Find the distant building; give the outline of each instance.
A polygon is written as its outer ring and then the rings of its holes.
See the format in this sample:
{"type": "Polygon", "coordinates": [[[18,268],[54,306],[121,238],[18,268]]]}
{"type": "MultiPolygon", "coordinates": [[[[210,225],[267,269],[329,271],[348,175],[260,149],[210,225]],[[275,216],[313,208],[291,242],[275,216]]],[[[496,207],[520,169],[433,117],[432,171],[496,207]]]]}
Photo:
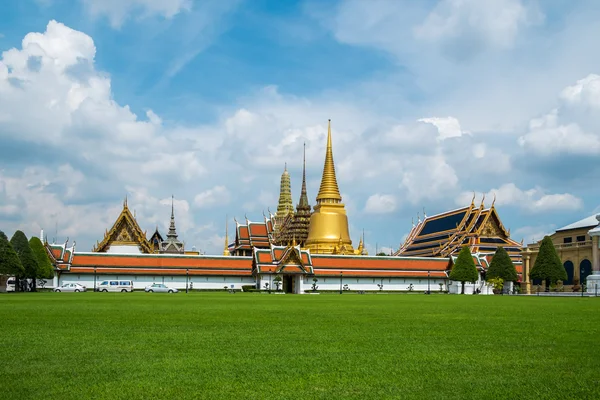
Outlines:
{"type": "MultiPolygon", "coordinates": [[[[597,235],[595,241],[589,232],[600,224],[596,215],[592,215],[558,229],[550,236],[560,258],[567,273],[567,280],[563,282],[567,289],[571,289],[571,285],[579,285],[585,282],[587,278],[592,272],[594,263],[593,256],[594,240],[596,249],[598,248],[598,240],[597,235]]],[[[531,291],[531,284],[535,285],[542,284],[544,282],[530,281],[528,273],[535,264],[541,241],[529,244],[523,249],[522,253],[526,274],[525,285],[531,291]]]]}

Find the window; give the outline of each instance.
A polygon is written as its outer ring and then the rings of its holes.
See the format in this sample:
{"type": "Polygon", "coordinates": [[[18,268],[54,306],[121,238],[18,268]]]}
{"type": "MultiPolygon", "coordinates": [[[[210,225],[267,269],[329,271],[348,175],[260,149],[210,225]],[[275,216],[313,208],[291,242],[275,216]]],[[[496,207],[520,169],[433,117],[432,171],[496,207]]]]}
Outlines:
{"type": "Polygon", "coordinates": [[[110,284],[112,286],[118,286],[118,282],[116,281],[111,281],[110,284]]]}
{"type": "Polygon", "coordinates": [[[129,281],[121,281],[120,284],[122,286],[130,286],[131,284],[131,282],[129,281]]]}
{"type": "Polygon", "coordinates": [[[103,285],[108,285],[108,281],[104,281],[100,284],[103,285]]]}
{"type": "Polygon", "coordinates": [[[586,236],[584,235],[580,235],[582,236],[577,236],[577,239],[576,237],[577,242],[585,242],[586,240],[586,236]]]}
{"type": "Polygon", "coordinates": [[[563,243],[566,244],[572,243],[572,237],[566,237],[563,239],[563,243]]]}

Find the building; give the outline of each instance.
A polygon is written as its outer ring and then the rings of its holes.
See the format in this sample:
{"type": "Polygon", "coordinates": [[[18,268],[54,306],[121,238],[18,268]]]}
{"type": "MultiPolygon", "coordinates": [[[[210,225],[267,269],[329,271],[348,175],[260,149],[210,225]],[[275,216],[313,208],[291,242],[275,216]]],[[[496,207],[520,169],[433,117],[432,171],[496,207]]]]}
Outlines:
{"type": "MultiPolygon", "coordinates": [[[[594,230],[599,224],[598,216],[592,215],[558,229],[550,236],[560,258],[567,273],[567,280],[563,282],[567,290],[578,289],[580,284],[585,281],[592,274],[594,263],[594,249],[598,250],[598,236],[593,236],[594,230]]],[[[522,251],[526,274],[525,284],[528,291],[532,290],[531,285],[544,285],[545,282],[529,281],[529,272],[535,263],[541,242],[541,240],[534,243],[528,244],[522,251]]],[[[596,269],[600,271],[600,266],[596,269]]]]}
{"type": "Polygon", "coordinates": [[[520,264],[522,243],[516,242],[510,238],[510,230],[504,227],[495,207],[495,198],[489,208],[485,207],[483,198],[479,206],[474,203],[474,196],[471,205],[431,216],[424,215],[423,221],[419,216],[417,224],[413,224],[412,228],[405,241],[393,255],[435,257],[446,257],[458,254],[463,246],[470,246],[471,253],[483,256],[492,256],[498,247],[503,246],[515,264],[520,264]]]}
{"type": "MultiPolygon", "coordinates": [[[[126,199],[117,220],[91,252],[77,252],[74,244],[46,244],[57,272],[54,285],[66,282],[79,282],[89,287],[96,287],[99,280],[132,280],[137,290],[156,282],[168,284],[180,289],[192,287],[196,290],[239,289],[245,285],[253,285],[259,289],[274,288],[279,281],[287,293],[301,293],[312,290],[313,284],[318,287],[318,291],[330,290],[375,291],[379,290],[408,291],[445,291],[450,289],[448,275],[453,263],[452,252],[432,253],[427,252],[426,257],[413,255],[400,255],[386,257],[366,255],[362,238],[355,250],[349,235],[348,220],[337,183],[333,159],[331,126],[329,122],[325,159],[321,183],[314,212],[310,213],[307,195],[304,168],[301,196],[295,212],[290,208],[291,192],[287,167],[284,172],[280,201],[286,207],[278,208],[278,213],[285,220],[278,228],[277,215],[263,215],[263,221],[255,222],[245,219],[245,225],[235,220],[236,228],[234,241],[228,245],[227,228],[223,255],[206,255],[184,251],[182,243],[177,240],[173,207],[169,232],[165,241],[156,229],[149,241],[129,209],[126,199]],[[275,238],[279,234],[283,243],[278,245],[275,238]],[[303,216],[294,221],[290,216],[303,216]],[[298,241],[305,241],[303,247],[298,241]]],[[[494,211],[486,211],[487,217],[482,217],[483,205],[476,210],[473,205],[462,218],[468,221],[476,217],[485,227],[492,226],[506,233],[494,211]]],[[[472,292],[478,289],[484,293],[491,293],[481,279],[475,284],[466,288],[472,292]]],[[[488,261],[485,256],[474,255],[480,272],[486,271],[488,261]]],[[[466,225],[461,223],[452,238],[464,231],[466,225]]],[[[445,219],[431,217],[436,226],[445,219]]],[[[424,235],[421,229],[411,241],[424,235]]],[[[464,234],[462,239],[471,238],[471,234],[464,234]]],[[[448,236],[446,228],[439,233],[448,236]]],[[[443,243],[450,245],[454,239],[443,243]]],[[[484,244],[477,249],[486,249],[484,244]]]]}

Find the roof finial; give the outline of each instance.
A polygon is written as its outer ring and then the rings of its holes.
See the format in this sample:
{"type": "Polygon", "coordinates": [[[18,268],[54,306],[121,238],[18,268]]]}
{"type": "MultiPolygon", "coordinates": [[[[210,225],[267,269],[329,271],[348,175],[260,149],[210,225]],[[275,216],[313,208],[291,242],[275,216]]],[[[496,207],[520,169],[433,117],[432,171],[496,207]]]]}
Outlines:
{"type": "Polygon", "coordinates": [[[414,218],[413,216],[411,219],[412,227],[414,228],[415,227],[414,218]]]}
{"type": "Polygon", "coordinates": [[[494,191],[493,195],[493,199],[492,203],[491,208],[493,208],[496,200],[496,194],[494,191]]]}
{"type": "Polygon", "coordinates": [[[474,205],[474,202],[476,195],[475,191],[473,191],[473,195],[471,203],[471,207],[475,206],[474,205]]]}
{"type": "Polygon", "coordinates": [[[485,194],[484,192],[482,198],[481,203],[481,207],[485,208],[483,207],[485,207],[484,202],[485,198],[485,194]]]}
{"type": "Polygon", "coordinates": [[[123,205],[125,209],[126,208],[128,207],[128,203],[127,194],[126,193],[124,201],[123,205]]]}
{"type": "Polygon", "coordinates": [[[418,218],[418,223],[420,223],[421,222],[420,215],[419,213],[417,214],[418,218]]]}
{"type": "Polygon", "coordinates": [[[425,208],[424,206],[423,208],[423,212],[424,220],[427,216],[426,215],[425,208]]]}

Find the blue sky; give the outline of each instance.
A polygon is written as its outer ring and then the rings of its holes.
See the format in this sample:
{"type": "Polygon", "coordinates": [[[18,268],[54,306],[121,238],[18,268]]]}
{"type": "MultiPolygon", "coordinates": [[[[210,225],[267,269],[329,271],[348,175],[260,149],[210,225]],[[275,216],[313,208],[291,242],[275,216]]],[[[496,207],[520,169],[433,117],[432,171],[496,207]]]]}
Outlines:
{"type": "Polygon", "coordinates": [[[515,239],[529,241],[600,210],[597,161],[600,151],[600,54],[598,46],[600,7],[594,1],[468,0],[389,1],[385,0],[294,1],[242,0],[26,0],[5,5],[0,18],[0,219],[0,229],[10,234],[18,228],[31,235],[44,228],[52,240],[58,225],[58,240],[77,240],[78,250],[89,250],[117,218],[125,194],[143,229],[167,229],[173,193],[179,234],[187,244],[217,255],[222,249],[226,215],[231,218],[258,220],[264,211],[276,209],[280,174],[286,161],[292,175],[292,196],[299,197],[303,142],[307,144],[309,198],[314,205],[323,163],[327,119],[332,118],[335,163],[355,242],[365,229],[367,248],[398,247],[419,213],[433,214],[468,204],[474,191],[489,204],[495,193],[497,209],[515,239]]]}

